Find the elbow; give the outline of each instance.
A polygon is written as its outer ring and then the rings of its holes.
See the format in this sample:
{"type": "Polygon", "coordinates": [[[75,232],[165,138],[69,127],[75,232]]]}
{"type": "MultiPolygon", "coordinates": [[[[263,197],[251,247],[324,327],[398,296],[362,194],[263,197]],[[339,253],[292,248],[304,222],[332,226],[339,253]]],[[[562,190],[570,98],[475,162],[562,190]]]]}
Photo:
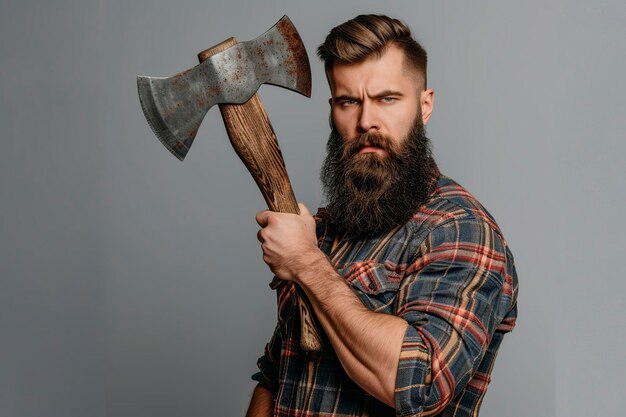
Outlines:
{"type": "Polygon", "coordinates": [[[394,393],[394,401],[392,406],[396,409],[397,415],[430,415],[437,414],[442,411],[453,399],[456,387],[455,381],[450,373],[441,370],[437,373],[431,368],[426,370],[422,376],[414,375],[413,380],[421,379],[422,383],[401,382],[399,381],[394,393]]]}
{"type": "Polygon", "coordinates": [[[401,416],[420,415],[431,415],[442,411],[453,399],[457,386],[455,377],[445,360],[444,356],[431,340],[414,327],[409,327],[402,348],[396,376],[393,402],[392,406],[396,409],[396,414],[401,416]]]}
{"type": "Polygon", "coordinates": [[[380,399],[382,402],[391,407],[395,409],[396,408],[395,391],[395,390],[390,391],[392,392],[386,392],[387,395],[383,398],[380,399]]]}

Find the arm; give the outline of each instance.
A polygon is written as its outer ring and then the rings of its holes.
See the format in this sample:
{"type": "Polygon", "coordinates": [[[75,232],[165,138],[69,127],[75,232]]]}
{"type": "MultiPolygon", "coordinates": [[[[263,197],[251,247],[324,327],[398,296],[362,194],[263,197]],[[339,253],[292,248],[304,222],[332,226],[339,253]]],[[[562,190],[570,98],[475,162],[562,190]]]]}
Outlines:
{"type": "Polygon", "coordinates": [[[355,383],[376,398],[390,406],[395,407],[394,397],[397,366],[404,334],[408,325],[406,321],[395,316],[373,312],[366,308],[327,259],[320,251],[308,268],[302,268],[293,278],[304,290],[311,302],[316,315],[328,337],[345,371],[355,383]]]}
{"type": "Polygon", "coordinates": [[[462,393],[474,402],[476,397],[481,397],[489,380],[490,367],[481,366],[487,351],[491,355],[487,364],[491,365],[500,338],[494,338],[496,345],[490,346],[496,330],[506,331],[505,317],[514,309],[517,284],[512,260],[507,255],[506,244],[500,235],[484,220],[468,217],[451,219],[435,228],[420,245],[419,254],[414,263],[408,266],[398,292],[396,313],[410,323],[403,341],[396,381],[396,414],[401,415],[432,415],[441,412],[451,400],[462,393]]]}
{"type": "Polygon", "coordinates": [[[376,398],[394,407],[395,370],[397,366],[402,339],[407,323],[398,317],[371,312],[363,305],[330,263],[318,247],[315,232],[315,221],[305,206],[300,204],[300,215],[264,211],[257,214],[256,220],[262,227],[257,236],[262,245],[264,255],[263,259],[278,278],[296,281],[307,294],[318,318],[330,340],[336,353],[346,372],[352,380],[376,398]]]}
{"type": "Polygon", "coordinates": [[[254,389],[248,410],[245,417],[271,417],[273,413],[274,404],[274,400],[272,392],[265,388],[259,383],[254,389]]]}
{"type": "Polygon", "coordinates": [[[283,279],[292,279],[303,287],[347,374],[370,394],[394,407],[399,415],[438,412],[465,387],[479,365],[495,329],[511,306],[511,297],[502,297],[505,275],[504,242],[486,223],[479,220],[454,220],[437,228],[424,241],[414,264],[408,265],[397,298],[396,316],[375,313],[366,309],[317,247],[312,220],[302,205],[301,216],[258,213],[257,220],[263,228],[258,237],[263,243],[264,259],[276,275],[283,279]]]}

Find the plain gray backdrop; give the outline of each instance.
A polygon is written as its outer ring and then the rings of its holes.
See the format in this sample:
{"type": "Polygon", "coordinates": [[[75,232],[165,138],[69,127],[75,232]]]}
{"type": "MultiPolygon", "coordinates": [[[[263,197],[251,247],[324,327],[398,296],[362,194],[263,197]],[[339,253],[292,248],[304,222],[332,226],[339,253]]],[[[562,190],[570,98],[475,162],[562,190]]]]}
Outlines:
{"type": "Polygon", "coordinates": [[[429,52],[429,83],[436,91],[435,110],[428,129],[441,170],[471,190],[497,218],[516,257],[520,286],[518,327],[503,342],[481,417],[620,416],[626,407],[623,385],[626,321],[623,315],[625,227],[619,213],[626,200],[624,187],[626,36],[626,7],[622,1],[393,1],[208,1],[0,0],[0,218],[0,417],[244,416],[254,383],[249,379],[275,324],[275,294],[267,287],[272,275],[262,261],[254,214],[265,207],[261,195],[229,144],[217,109],[210,110],[184,163],[180,163],[156,140],[139,109],[135,75],[170,76],[196,64],[196,53],[233,35],[242,41],[256,37],[287,13],[301,33],[313,65],[312,99],[266,85],[259,92],[275,128],[298,199],[313,209],[322,203],[318,175],[328,131],[328,89],[315,50],[332,27],[360,13],[382,12],[405,20],[429,52]]]}

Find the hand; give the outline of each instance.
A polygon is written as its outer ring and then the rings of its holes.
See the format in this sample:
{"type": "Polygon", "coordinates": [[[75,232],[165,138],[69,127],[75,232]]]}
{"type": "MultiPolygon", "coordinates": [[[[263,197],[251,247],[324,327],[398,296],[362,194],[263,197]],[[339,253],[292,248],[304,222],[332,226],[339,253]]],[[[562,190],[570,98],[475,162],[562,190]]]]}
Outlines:
{"type": "Polygon", "coordinates": [[[297,280],[299,273],[317,260],[326,256],[318,249],[315,228],[315,221],[304,204],[299,204],[300,214],[279,213],[267,210],[257,213],[256,218],[257,223],[262,227],[257,234],[257,239],[262,243],[263,259],[277,277],[286,280],[297,280]]]}

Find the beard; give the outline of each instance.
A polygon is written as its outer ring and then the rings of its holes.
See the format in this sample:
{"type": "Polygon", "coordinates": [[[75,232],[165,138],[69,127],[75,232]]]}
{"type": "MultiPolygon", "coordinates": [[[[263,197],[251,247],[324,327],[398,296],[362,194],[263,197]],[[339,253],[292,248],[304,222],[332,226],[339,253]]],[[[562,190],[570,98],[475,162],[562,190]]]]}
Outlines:
{"type": "Polygon", "coordinates": [[[375,132],[362,134],[359,138],[351,141],[345,141],[333,125],[327,144],[327,156],[322,164],[321,177],[322,186],[327,202],[326,210],[331,222],[349,237],[361,237],[381,234],[407,222],[422,204],[427,201],[434,189],[440,173],[432,156],[430,140],[425,136],[425,129],[419,111],[412,127],[406,138],[399,140],[375,132]],[[381,155],[375,152],[358,153],[365,144],[383,149],[387,155],[381,155]]]}

